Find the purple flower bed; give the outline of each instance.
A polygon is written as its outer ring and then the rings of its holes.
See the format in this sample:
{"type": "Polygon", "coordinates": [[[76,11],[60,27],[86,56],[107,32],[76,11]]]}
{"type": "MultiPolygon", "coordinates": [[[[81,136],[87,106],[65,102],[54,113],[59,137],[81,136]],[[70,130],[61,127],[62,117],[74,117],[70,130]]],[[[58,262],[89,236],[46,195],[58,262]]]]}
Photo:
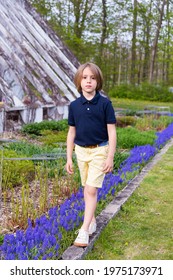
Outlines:
{"type": "Polygon", "coordinates": [[[156,133],[157,137],[157,138],[155,142],[155,147],[158,149],[162,148],[165,144],[173,135],[173,123],[171,123],[166,129],[161,132],[156,133]]]}
{"type": "MultiPolygon", "coordinates": [[[[33,228],[31,221],[28,219],[28,226],[26,230],[27,231],[19,230],[14,234],[5,234],[3,243],[0,247],[0,258],[8,260],[36,260],[40,259],[44,260],[49,259],[59,259],[59,253],[60,243],[62,239],[62,233],[64,230],[68,232],[78,227],[83,219],[84,204],[83,195],[83,189],[81,186],[76,194],[72,194],[70,198],[65,201],[59,208],[55,207],[50,209],[47,216],[43,215],[35,220],[35,224],[33,228]]],[[[98,201],[105,200],[108,194],[114,195],[116,188],[116,186],[126,180],[126,174],[140,168],[142,164],[146,164],[158,151],[162,147],[166,144],[166,143],[173,135],[173,122],[164,131],[157,133],[157,138],[153,146],[149,145],[134,147],[131,151],[129,156],[121,165],[117,173],[118,174],[106,174],[102,189],[99,189],[98,196],[98,201]]]]}

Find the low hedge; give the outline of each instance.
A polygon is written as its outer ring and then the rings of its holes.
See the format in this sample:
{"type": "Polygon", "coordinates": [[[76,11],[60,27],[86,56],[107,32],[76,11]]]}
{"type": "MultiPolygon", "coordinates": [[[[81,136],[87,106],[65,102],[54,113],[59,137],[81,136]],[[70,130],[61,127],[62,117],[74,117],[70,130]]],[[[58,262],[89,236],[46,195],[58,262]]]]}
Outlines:
{"type": "Polygon", "coordinates": [[[68,129],[68,123],[67,119],[62,119],[64,120],[57,121],[51,120],[53,121],[46,120],[39,123],[35,123],[27,124],[23,126],[21,132],[27,134],[37,135],[37,136],[41,135],[41,131],[47,130],[58,131],[63,131],[68,129]]]}

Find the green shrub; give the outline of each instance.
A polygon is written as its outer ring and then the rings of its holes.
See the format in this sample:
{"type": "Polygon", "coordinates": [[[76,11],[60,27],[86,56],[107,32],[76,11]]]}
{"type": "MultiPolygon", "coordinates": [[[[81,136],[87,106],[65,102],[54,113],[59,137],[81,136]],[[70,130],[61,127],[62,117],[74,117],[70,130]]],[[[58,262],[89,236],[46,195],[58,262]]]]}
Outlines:
{"type": "Polygon", "coordinates": [[[145,116],[142,118],[138,118],[136,121],[135,127],[139,130],[141,131],[148,130],[152,130],[159,131],[165,129],[171,122],[172,124],[172,117],[165,116],[161,116],[151,115],[149,116],[145,116]]]}
{"type": "Polygon", "coordinates": [[[121,164],[124,160],[128,158],[129,154],[129,151],[119,151],[117,150],[114,157],[114,171],[117,171],[119,168],[121,164]]]}
{"type": "Polygon", "coordinates": [[[128,116],[136,116],[137,115],[137,111],[135,110],[128,110],[130,109],[126,110],[125,115],[128,116]]]}
{"type": "Polygon", "coordinates": [[[27,124],[23,126],[21,132],[28,134],[37,135],[41,135],[41,131],[45,130],[60,131],[67,130],[68,126],[68,124],[67,119],[63,119],[65,120],[55,121],[54,120],[50,121],[46,120],[39,123],[35,123],[27,124]]]}
{"type": "Polygon", "coordinates": [[[29,143],[25,141],[21,142],[8,143],[3,145],[5,148],[6,149],[15,151],[18,155],[25,155],[26,157],[30,157],[34,155],[35,154],[40,154],[48,152],[52,151],[51,150],[50,148],[43,146],[29,143]]]}
{"type": "Polygon", "coordinates": [[[39,139],[40,141],[44,143],[44,145],[55,147],[59,146],[58,145],[58,142],[66,142],[67,135],[67,131],[63,131],[55,132],[49,130],[45,130],[41,132],[42,134],[42,135],[39,139]]]}
{"type": "Polygon", "coordinates": [[[3,157],[4,157],[3,161],[2,170],[2,188],[5,189],[15,186],[20,185],[22,182],[23,178],[30,180],[33,178],[34,170],[34,165],[32,161],[22,160],[8,160],[4,158],[19,158],[15,151],[5,150],[4,149],[3,157]]]}
{"type": "Polygon", "coordinates": [[[116,122],[117,127],[123,127],[131,125],[134,126],[136,122],[136,118],[132,116],[117,116],[116,118],[117,122],[117,124],[116,122]]]}
{"type": "Polygon", "coordinates": [[[118,98],[125,98],[137,100],[146,100],[164,102],[172,102],[173,100],[173,94],[170,92],[169,91],[168,87],[163,86],[159,85],[151,84],[147,83],[143,83],[139,85],[137,85],[125,84],[117,86],[113,88],[109,91],[109,96],[113,98],[113,97],[118,98]]]}
{"type": "Polygon", "coordinates": [[[120,149],[130,149],[136,146],[140,146],[148,144],[153,145],[156,138],[155,131],[144,131],[142,132],[133,127],[131,127],[119,128],[118,126],[117,131],[117,147],[120,149]]]}

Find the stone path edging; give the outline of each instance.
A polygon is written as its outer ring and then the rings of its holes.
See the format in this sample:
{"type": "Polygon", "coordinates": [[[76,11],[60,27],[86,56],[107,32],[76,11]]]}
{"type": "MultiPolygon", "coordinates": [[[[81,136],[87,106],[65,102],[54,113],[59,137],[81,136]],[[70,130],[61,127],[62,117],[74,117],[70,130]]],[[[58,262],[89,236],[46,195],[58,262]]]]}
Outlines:
{"type": "Polygon", "coordinates": [[[159,153],[155,155],[151,161],[143,168],[139,175],[132,179],[132,181],[121,190],[116,196],[96,218],[97,224],[97,229],[95,233],[90,237],[90,241],[88,246],[86,248],[78,247],[77,247],[73,245],[66,249],[62,255],[62,260],[78,260],[83,259],[86,254],[91,250],[94,244],[94,243],[99,236],[101,232],[106,226],[111,219],[118,213],[124,203],[125,203],[135,190],[135,189],[139,187],[141,182],[154,165],[161,159],[162,155],[166,153],[168,150],[173,144],[173,137],[160,151],[159,153]]]}

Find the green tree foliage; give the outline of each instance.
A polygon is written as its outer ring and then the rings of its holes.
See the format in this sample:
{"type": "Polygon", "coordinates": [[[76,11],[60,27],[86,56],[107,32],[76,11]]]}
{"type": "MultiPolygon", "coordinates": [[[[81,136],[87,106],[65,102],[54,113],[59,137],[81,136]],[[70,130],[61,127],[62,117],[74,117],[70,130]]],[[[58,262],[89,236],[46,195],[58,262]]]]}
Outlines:
{"type": "Polygon", "coordinates": [[[78,59],[80,63],[90,60],[98,64],[102,69],[104,76],[104,90],[108,92],[117,85],[131,83],[135,85],[145,82],[162,85],[173,86],[173,80],[172,69],[173,65],[173,43],[171,29],[172,27],[173,1],[148,0],[142,1],[120,0],[122,1],[114,0],[87,0],[83,1],[79,0],[59,0],[61,1],[49,0],[40,1],[34,0],[30,0],[33,6],[44,16],[51,26],[74,53],[78,59]]]}

